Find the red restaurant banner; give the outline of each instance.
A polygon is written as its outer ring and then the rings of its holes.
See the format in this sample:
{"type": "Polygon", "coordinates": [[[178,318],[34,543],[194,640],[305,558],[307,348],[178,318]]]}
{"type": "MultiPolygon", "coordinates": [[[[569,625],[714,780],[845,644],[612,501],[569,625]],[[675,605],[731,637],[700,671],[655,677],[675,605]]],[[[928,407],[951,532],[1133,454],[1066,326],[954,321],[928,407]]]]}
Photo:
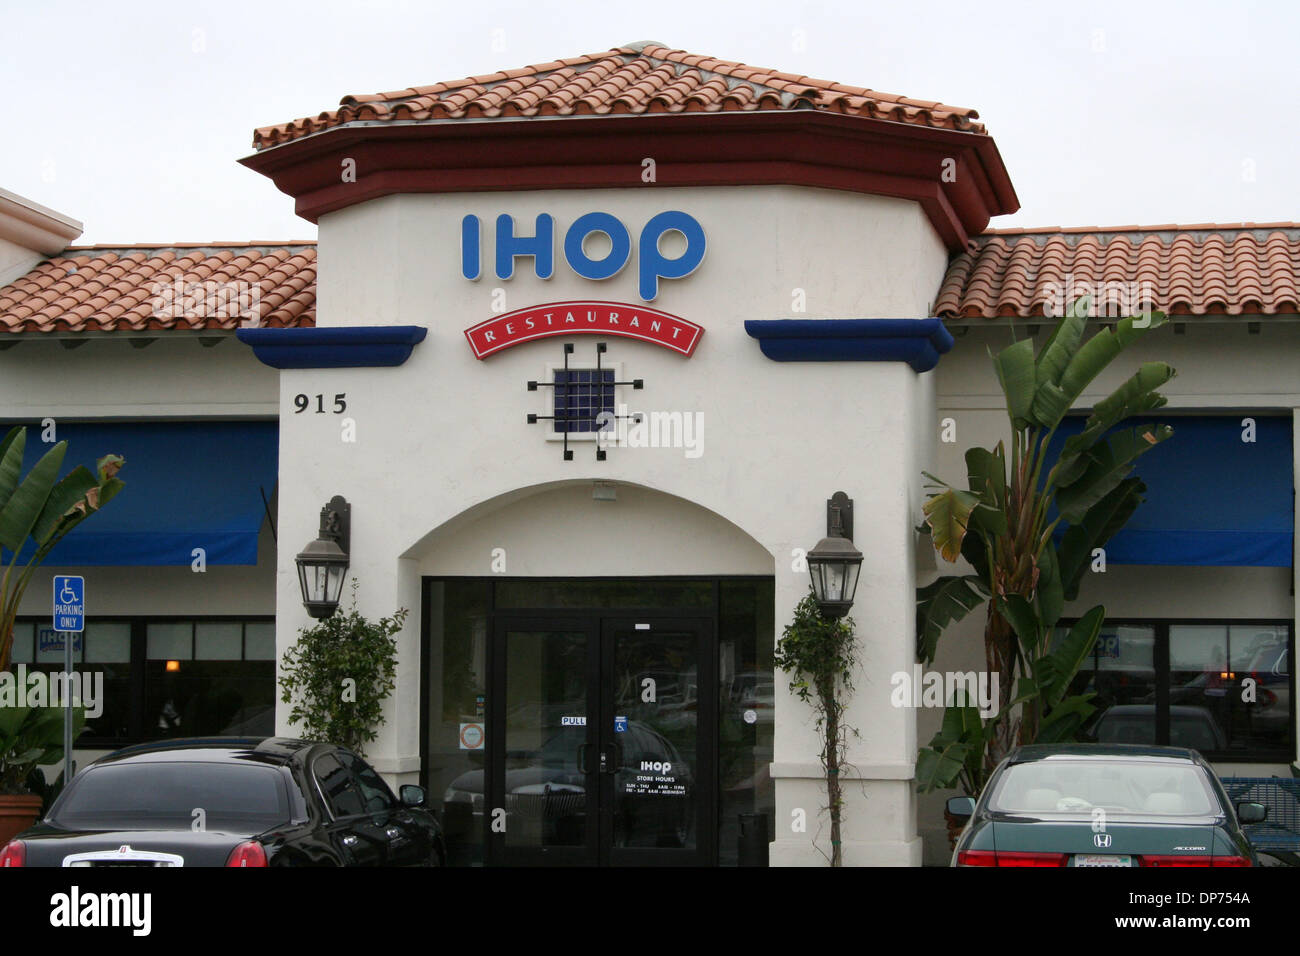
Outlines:
{"type": "Polygon", "coordinates": [[[595,334],[634,338],[664,347],[688,356],[692,354],[704,330],[701,326],[665,312],[628,303],[583,300],[548,303],[518,310],[492,318],[464,331],[478,360],[514,345],[542,338],[580,334],[595,334]]]}

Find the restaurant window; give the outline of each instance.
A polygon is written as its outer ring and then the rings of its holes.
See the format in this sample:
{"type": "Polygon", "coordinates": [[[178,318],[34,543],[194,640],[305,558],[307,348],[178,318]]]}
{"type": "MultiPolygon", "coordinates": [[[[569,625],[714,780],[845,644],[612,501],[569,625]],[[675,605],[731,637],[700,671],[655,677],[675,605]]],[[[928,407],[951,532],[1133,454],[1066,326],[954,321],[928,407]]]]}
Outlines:
{"type": "MultiPolygon", "coordinates": [[[[1071,688],[1074,693],[1093,692],[1096,711],[1085,728],[1086,738],[1105,743],[1153,744],[1189,747],[1217,760],[1290,761],[1295,757],[1294,645],[1292,624],[1286,622],[1143,621],[1106,623],[1071,688]]],[[[1069,631],[1064,621],[1054,637],[1057,642],[1069,631]]]]}
{"type": "MultiPolygon", "coordinates": [[[[200,618],[196,619],[104,618],[87,622],[85,634],[73,636],[74,668],[84,683],[102,681],[102,696],[77,745],[85,747],[114,747],[133,742],[179,737],[232,735],[273,736],[276,695],[275,670],[275,626],[273,618],[200,618]]],[[[28,671],[55,672],[64,669],[64,635],[48,627],[48,620],[18,620],[14,630],[13,665],[23,664],[28,671]]]]}
{"type": "Polygon", "coordinates": [[[615,411],[615,369],[555,369],[554,374],[554,432],[559,433],[596,433],[600,428],[599,416],[604,412],[612,415],[615,411]]]}

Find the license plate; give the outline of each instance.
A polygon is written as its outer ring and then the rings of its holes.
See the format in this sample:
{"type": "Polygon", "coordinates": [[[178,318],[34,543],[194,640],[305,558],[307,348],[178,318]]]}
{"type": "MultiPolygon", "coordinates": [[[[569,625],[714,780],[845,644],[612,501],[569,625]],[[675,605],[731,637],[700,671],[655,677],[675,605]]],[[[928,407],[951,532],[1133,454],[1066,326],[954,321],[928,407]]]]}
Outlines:
{"type": "Polygon", "coordinates": [[[1073,866],[1078,867],[1132,867],[1132,858],[1128,855],[1092,855],[1076,854],[1073,859],[1073,866]]]}

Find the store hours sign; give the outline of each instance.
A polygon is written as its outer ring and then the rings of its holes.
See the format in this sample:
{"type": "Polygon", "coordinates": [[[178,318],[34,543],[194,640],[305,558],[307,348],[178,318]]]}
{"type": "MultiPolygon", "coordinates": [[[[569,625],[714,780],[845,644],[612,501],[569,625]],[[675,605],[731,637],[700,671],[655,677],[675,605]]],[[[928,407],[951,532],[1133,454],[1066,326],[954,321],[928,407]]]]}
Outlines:
{"type": "MultiPolygon", "coordinates": [[[[585,280],[602,281],[618,275],[635,260],[639,298],[648,303],[657,299],[661,280],[683,279],[696,271],[704,260],[707,243],[701,224],[687,213],[669,210],[653,215],[638,231],[610,213],[595,211],[578,217],[564,232],[561,247],[563,261],[569,270],[585,280]],[[608,249],[598,258],[588,248],[589,237],[604,235],[608,249]],[[672,233],[682,237],[674,254],[665,253],[660,242],[672,233]],[[633,232],[637,233],[634,253],[633,232]]],[[[634,338],[691,356],[704,328],[683,318],[647,306],[593,299],[547,303],[498,315],[464,331],[476,357],[480,359],[516,344],[545,337],[593,334],[634,338]]],[[[464,216],[461,232],[461,270],[465,278],[477,281],[488,267],[499,281],[513,278],[519,260],[529,260],[534,274],[544,280],[555,275],[558,228],[553,215],[538,214],[531,235],[521,235],[513,216],[497,215],[494,228],[487,231],[477,215],[464,216]],[[488,250],[484,232],[492,232],[492,250],[488,250]]]]}

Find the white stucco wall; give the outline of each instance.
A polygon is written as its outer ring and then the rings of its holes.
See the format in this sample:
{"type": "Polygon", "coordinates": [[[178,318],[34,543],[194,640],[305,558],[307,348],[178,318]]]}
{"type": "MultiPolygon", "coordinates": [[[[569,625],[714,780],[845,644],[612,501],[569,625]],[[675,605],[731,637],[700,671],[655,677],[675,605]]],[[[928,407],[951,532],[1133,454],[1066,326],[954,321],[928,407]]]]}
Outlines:
{"type": "Polygon", "coordinates": [[[66,418],[75,420],[129,418],[229,418],[274,416],[278,410],[278,372],[261,364],[231,333],[215,333],[212,337],[225,339],[209,348],[201,345],[197,336],[181,332],[157,332],[157,340],[142,348],[133,347],[127,334],[91,338],[72,350],[53,339],[25,339],[0,352],[0,415],[10,419],[66,418]]]}
{"type": "MultiPolygon", "coordinates": [[[[855,537],[865,556],[855,615],[864,650],[849,720],[863,731],[849,754],[863,780],[848,780],[847,863],[918,863],[911,782],[916,749],[912,713],[889,706],[888,675],[911,665],[913,644],[912,565],[918,482],[914,444],[932,430],[929,380],[900,363],[773,363],[742,329],[745,318],[924,317],[946,263],[945,251],[917,206],[904,201],[787,187],[650,189],[389,197],[327,215],[320,220],[319,325],[427,325],[428,337],[401,368],[285,371],[281,379],[281,476],[278,640],[283,650],[304,622],[292,553],[315,536],[318,508],[336,493],[353,503],[352,570],[361,582],[361,611],[371,617],[418,605],[420,573],[490,573],[490,539],[506,550],[508,574],[590,574],[587,546],[609,559],[603,572],[616,576],[657,567],[719,574],[762,564],[775,569],[777,629],[807,589],[807,573],[792,570],[792,551],[810,548],[825,533],[825,498],[842,489],[856,500],[855,537]],[[471,212],[487,223],[508,212],[528,234],[538,212],[552,213],[560,235],[577,216],[594,209],[614,213],[636,235],[650,215],[676,208],[696,217],[708,235],[708,254],[694,276],[664,283],[654,307],[701,324],[708,330],[691,359],[645,343],[610,337],[604,364],[622,363],[625,376],[645,379],[645,390],[618,389],[631,410],[700,412],[704,422],[702,455],[687,459],[682,449],[615,448],[599,463],[590,444],[576,443],[573,462],[524,419],[546,400],[524,386],[562,358],[559,338],[521,345],[477,361],[462,331],[492,316],[493,289],[506,289],[505,310],[551,301],[593,298],[637,303],[635,264],[604,284],[580,279],[557,257],[555,277],[545,283],[520,259],[514,279],[469,281],[460,275],[460,218],[471,212]],[[459,568],[444,547],[431,556],[425,537],[468,510],[525,488],[574,480],[585,484],[537,498],[562,514],[591,514],[590,481],[619,482],[620,506],[653,489],[647,508],[683,502],[627,539],[623,561],[602,543],[617,518],[572,522],[572,548],[544,561],[537,549],[549,521],[485,523],[464,530],[459,568]],[[346,393],[347,414],[293,414],[293,396],[346,393]],[[702,542],[722,549],[715,559],[686,546],[692,513],[711,512],[702,542]],[[807,312],[791,312],[800,288],[807,297],[807,312]],[[762,563],[743,541],[755,541],[769,556],[762,563]],[[355,442],[343,441],[345,418],[355,424],[355,442]]],[[[811,843],[824,792],[810,712],[790,696],[778,674],[774,775],[777,783],[777,834],[772,863],[821,863],[811,843]],[[809,833],[790,832],[795,808],[808,811],[809,833]]],[[[419,623],[414,614],[399,639],[400,671],[386,726],[369,754],[391,780],[411,780],[419,767],[419,623]]],[[[593,361],[596,336],[577,336],[572,365],[593,361]]]]}

